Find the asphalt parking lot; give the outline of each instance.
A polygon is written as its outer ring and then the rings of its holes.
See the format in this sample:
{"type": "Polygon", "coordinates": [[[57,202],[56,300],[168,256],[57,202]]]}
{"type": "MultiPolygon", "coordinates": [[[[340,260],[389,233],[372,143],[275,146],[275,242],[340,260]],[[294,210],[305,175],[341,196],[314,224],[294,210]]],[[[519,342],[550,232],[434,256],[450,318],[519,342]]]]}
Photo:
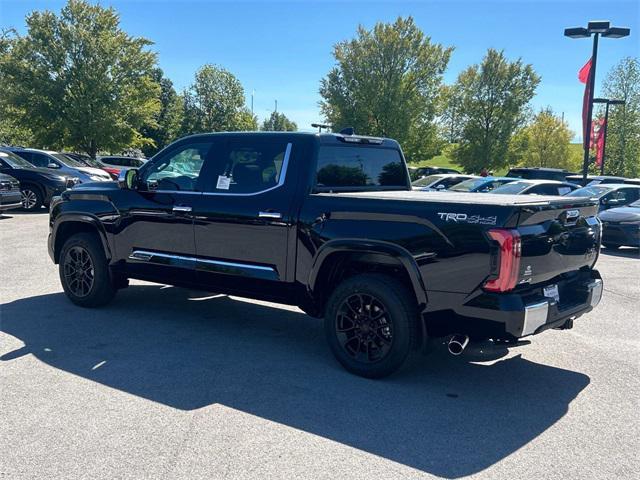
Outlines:
{"type": "Polygon", "coordinates": [[[105,309],[88,310],[73,306],[62,293],[57,273],[46,252],[47,214],[11,214],[0,219],[0,478],[236,479],[249,478],[378,479],[412,478],[553,479],[636,479],[640,468],[639,362],[640,260],[638,250],[626,249],[612,254],[603,250],[598,266],[605,280],[604,300],[595,311],[579,319],[571,331],[549,331],[531,339],[531,344],[506,351],[472,349],[460,357],[452,357],[441,347],[428,356],[417,356],[403,371],[384,381],[365,380],[342,371],[325,344],[320,323],[291,307],[134,281],[105,309]]]}

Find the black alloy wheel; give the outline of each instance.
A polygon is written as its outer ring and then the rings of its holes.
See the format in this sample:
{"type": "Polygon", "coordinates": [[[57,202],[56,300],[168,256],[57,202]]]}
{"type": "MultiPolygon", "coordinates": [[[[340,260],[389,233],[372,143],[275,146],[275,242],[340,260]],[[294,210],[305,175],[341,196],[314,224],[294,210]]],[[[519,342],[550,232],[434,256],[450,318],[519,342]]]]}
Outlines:
{"type": "Polygon", "coordinates": [[[388,355],[393,341],[393,331],[388,314],[383,303],[373,295],[357,293],[344,299],[335,318],[335,327],[339,343],[343,350],[356,361],[366,363],[371,363],[379,361],[388,355]]]}
{"type": "Polygon", "coordinates": [[[343,367],[351,373],[368,378],[381,378],[394,372],[402,366],[416,341],[419,318],[417,307],[417,302],[413,291],[393,276],[370,273],[364,273],[345,279],[334,289],[326,303],[324,323],[326,337],[333,354],[343,367]]]}
{"type": "Polygon", "coordinates": [[[64,242],[59,258],[59,274],[61,283],[68,298],[74,303],[83,307],[97,307],[109,303],[113,298],[119,285],[123,283],[112,275],[102,244],[97,234],[85,232],[73,235],[64,242]]]}
{"type": "Polygon", "coordinates": [[[94,283],[94,268],[92,260],[87,250],[81,246],[76,245],[66,251],[63,266],[66,283],[71,293],[79,298],[85,297],[90,293],[94,283]]]}

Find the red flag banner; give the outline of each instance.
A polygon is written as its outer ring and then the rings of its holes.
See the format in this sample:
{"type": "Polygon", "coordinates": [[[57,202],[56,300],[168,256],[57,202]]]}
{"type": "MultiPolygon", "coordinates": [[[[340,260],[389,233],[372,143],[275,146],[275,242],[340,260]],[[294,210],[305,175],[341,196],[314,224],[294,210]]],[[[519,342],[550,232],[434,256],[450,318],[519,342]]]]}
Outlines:
{"type": "Polygon", "coordinates": [[[587,83],[590,77],[590,72],[592,63],[592,59],[590,58],[584,66],[579,70],[578,74],[578,78],[581,83],[587,83]]]}
{"type": "Polygon", "coordinates": [[[604,152],[604,144],[605,136],[604,138],[605,124],[605,119],[601,118],[596,121],[598,129],[595,137],[596,161],[596,166],[600,167],[602,165],[604,152]]]}
{"type": "Polygon", "coordinates": [[[590,58],[584,66],[579,70],[578,74],[578,78],[581,83],[585,83],[585,89],[583,99],[583,108],[582,112],[583,126],[583,142],[585,146],[588,145],[589,139],[589,132],[587,132],[587,119],[589,108],[589,99],[591,87],[591,77],[590,73],[591,71],[592,59],[590,58]]]}

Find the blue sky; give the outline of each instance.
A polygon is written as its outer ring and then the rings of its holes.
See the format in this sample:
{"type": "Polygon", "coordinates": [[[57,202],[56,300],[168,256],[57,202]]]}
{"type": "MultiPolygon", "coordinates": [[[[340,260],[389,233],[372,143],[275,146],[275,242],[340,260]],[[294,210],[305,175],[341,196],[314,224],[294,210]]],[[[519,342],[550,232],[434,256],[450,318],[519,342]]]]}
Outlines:
{"type": "MultiPolygon", "coordinates": [[[[422,30],[436,42],[456,47],[444,79],[449,83],[454,82],[458,73],[469,65],[480,62],[488,47],[503,49],[512,60],[518,57],[531,64],[543,78],[533,102],[535,108],[550,106],[558,113],[563,112],[573,131],[580,132],[582,87],[577,80],[577,71],[590,56],[591,44],[589,40],[572,40],[562,37],[564,27],[585,25],[589,19],[609,19],[613,25],[631,27],[631,37],[617,40],[603,39],[600,44],[597,78],[602,80],[606,72],[624,56],[640,56],[640,4],[639,0],[478,1],[310,1],[252,1],[102,0],[100,4],[113,6],[121,14],[121,26],[131,34],[152,39],[161,67],[179,90],[189,85],[197,68],[206,63],[218,64],[233,72],[243,84],[249,105],[251,92],[255,90],[254,111],[261,119],[269,115],[277,98],[278,109],[297,122],[301,129],[310,129],[310,124],[321,119],[318,106],[319,81],[333,65],[332,48],[337,42],[353,37],[359,23],[369,28],[378,21],[391,22],[398,16],[412,15],[422,30]]],[[[25,31],[24,16],[32,10],[47,9],[58,11],[65,2],[57,0],[0,0],[0,26],[25,31]]]]}

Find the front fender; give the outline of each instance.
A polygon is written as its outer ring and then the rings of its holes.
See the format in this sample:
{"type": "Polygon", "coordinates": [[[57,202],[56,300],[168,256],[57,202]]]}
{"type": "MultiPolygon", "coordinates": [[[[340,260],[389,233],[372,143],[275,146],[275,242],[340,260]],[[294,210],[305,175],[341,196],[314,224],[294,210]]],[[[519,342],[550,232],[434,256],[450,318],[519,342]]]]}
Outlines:
{"type": "Polygon", "coordinates": [[[95,231],[98,235],[102,244],[105,255],[109,262],[113,256],[112,249],[109,243],[104,226],[100,220],[96,215],[90,213],[84,212],[65,211],[58,214],[52,222],[48,243],[49,254],[53,261],[57,264],[62,246],[69,236],[81,231],[95,231]]]}
{"type": "Polygon", "coordinates": [[[392,243],[376,240],[352,239],[341,239],[330,241],[324,244],[317,252],[314,259],[307,285],[312,295],[318,280],[318,276],[324,262],[334,253],[366,253],[383,255],[391,257],[399,261],[405,270],[411,282],[415,296],[417,300],[419,311],[424,311],[426,307],[427,303],[426,289],[418,266],[412,255],[404,248],[392,243]]]}

